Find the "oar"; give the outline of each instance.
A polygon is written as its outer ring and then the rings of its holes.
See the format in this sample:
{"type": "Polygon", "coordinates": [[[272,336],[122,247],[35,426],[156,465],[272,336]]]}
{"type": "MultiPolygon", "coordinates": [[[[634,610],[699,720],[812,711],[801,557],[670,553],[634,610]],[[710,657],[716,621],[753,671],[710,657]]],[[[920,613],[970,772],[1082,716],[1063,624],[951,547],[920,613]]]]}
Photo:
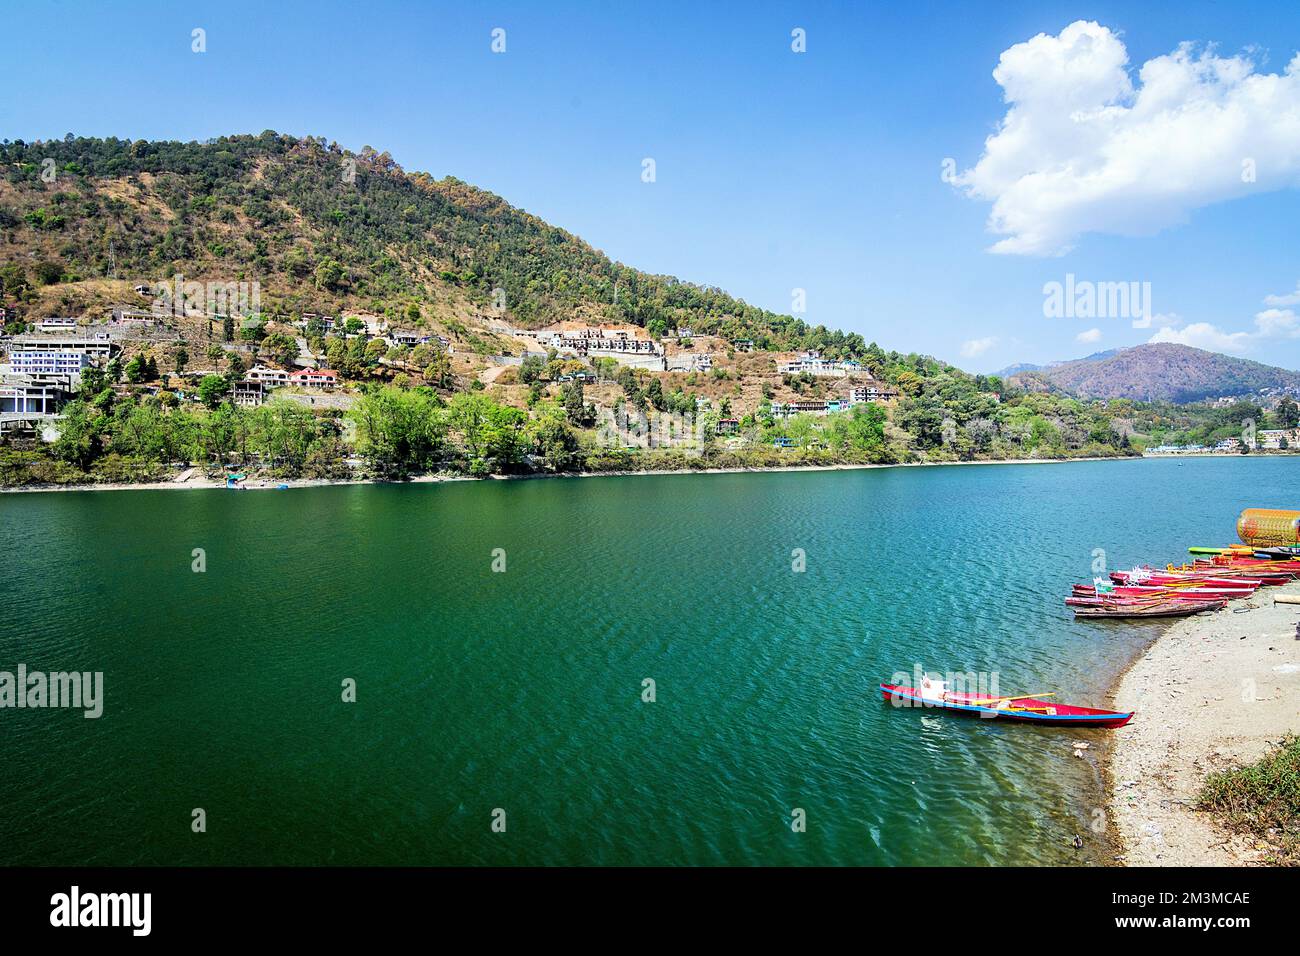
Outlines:
{"type": "Polygon", "coordinates": [[[1022,695],[965,701],[966,704],[981,706],[991,703],[995,703],[1003,701],[1012,701],[1024,699],[1036,699],[1048,696],[1054,696],[1055,691],[1046,693],[1022,695]]]}

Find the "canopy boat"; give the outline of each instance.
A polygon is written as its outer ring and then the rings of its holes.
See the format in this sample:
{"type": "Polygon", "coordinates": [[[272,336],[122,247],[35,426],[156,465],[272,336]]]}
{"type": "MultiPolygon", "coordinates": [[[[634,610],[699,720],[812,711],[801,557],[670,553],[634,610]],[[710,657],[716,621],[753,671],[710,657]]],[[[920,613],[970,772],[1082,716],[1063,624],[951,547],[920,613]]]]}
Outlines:
{"type": "Polygon", "coordinates": [[[1133,712],[1121,712],[1054,703],[1034,696],[993,698],[983,695],[943,691],[941,697],[922,696],[922,691],[916,688],[882,683],[880,687],[884,701],[897,705],[949,711],[986,718],[1053,726],[1116,728],[1126,725],[1133,717],[1133,712]]]}

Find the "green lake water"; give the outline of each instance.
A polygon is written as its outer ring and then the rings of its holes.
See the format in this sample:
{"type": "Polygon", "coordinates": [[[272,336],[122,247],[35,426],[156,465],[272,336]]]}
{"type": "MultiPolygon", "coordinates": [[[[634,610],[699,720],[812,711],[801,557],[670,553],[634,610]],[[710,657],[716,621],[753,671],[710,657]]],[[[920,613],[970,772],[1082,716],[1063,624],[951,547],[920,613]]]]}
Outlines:
{"type": "Polygon", "coordinates": [[[1062,602],[1071,582],[1090,580],[1097,547],[1112,568],[1184,559],[1186,545],[1230,543],[1241,507],[1300,505],[1298,459],[1211,459],[331,487],[255,492],[207,490],[0,495],[0,669],[104,671],[104,715],[93,721],[72,710],[0,710],[0,864],[1057,864],[1106,862],[1105,840],[1090,827],[1102,799],[1096,760],[1107,732],[1091,731],[1089,759],[1074,759],[1067,743],[1081,732],[1022,727],[888,707],[876,687],[900,670],[997,672],[1002,693],[1057,690],[1062,701],[1102,705],[1113,678],[1157,632],[1155,624],[1076,623],[1062,602]],[[207,832],[191,832],[192,809],[206,811],[207,832]],[[792,808],[806,811],[806,833],[791,830],[792,808]],[[356,680],[357,702],[341,701],[344,679],[356,680]],[[656,702],[642,702],[643,679],[655,680],[656,702]],[[194,548],[205,549],[206,572],[192,571],[194,548]],[[494,809],[505,810],[506,832],[491,830],[494,809]],[[505,573],[493,572],[494,549],[505,549],[505,573]],[[792,571],[795,548],[806,554],[806,571],[792,571]],[[1066,846],[1076,832],[1088,840],[1081,852],[1066,846]]]}

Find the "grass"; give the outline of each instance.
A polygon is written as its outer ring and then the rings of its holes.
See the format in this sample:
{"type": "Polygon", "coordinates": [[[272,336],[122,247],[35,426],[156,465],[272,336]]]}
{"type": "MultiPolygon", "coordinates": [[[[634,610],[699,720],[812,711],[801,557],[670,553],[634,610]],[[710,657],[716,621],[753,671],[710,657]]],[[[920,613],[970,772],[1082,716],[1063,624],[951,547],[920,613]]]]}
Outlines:
{"type": "Polygon", "coordinates": [[[1206,780],[1197,798],[1197,809],[1213,812],[1231,829],[1252,835],[1270,847],[1272,863],[1285,866],[1300,866],[1300,735],[1287,735],[1277,747],[1253,764],[1210,775],[1206,780]]]}

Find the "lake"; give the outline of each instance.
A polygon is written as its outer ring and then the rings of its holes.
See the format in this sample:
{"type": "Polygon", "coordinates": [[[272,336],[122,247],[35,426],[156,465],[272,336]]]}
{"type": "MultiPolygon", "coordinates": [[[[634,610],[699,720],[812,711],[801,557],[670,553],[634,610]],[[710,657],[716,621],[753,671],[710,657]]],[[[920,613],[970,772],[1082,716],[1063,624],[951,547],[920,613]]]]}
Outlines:
{"type": "Polygon", "coordinates": [[[0,755],[5,771],[0,819],[0,862],[7,864],[1061,864],[1106,862],[1106,838],[1092,829],[1104,801],[1097,761],[1106,733],[1009,726],[889,707],[876,689],[898,671],[996,672],[1001,693],[1057,691],[1060,701],[1103,706],[1111,681],[1158,632],[1156,624],[1075,623],[1063,602],[1071,582],[1092,580],[1096,548],[1112,568],[1185,559],[1187,545],[1230,543],[1243,506],[1295,507],[1300,459],[1200,459],[320,487],[281,491],[157,490],[1,495],[0,669],[103,671],[104,715],[87,720],[80,710],[0,710],[0,755]],[[1068,742],[1086,732],[1088,759],[1074,758],[1068,742]],[[194,809],[203,808],[207,832],[192,832],[194,809]],[[807,818],[804,833],[790,827],[796,808],[807,818]],[[355,702],[344,702],[344,681],[355,680],[355,702]]]}

